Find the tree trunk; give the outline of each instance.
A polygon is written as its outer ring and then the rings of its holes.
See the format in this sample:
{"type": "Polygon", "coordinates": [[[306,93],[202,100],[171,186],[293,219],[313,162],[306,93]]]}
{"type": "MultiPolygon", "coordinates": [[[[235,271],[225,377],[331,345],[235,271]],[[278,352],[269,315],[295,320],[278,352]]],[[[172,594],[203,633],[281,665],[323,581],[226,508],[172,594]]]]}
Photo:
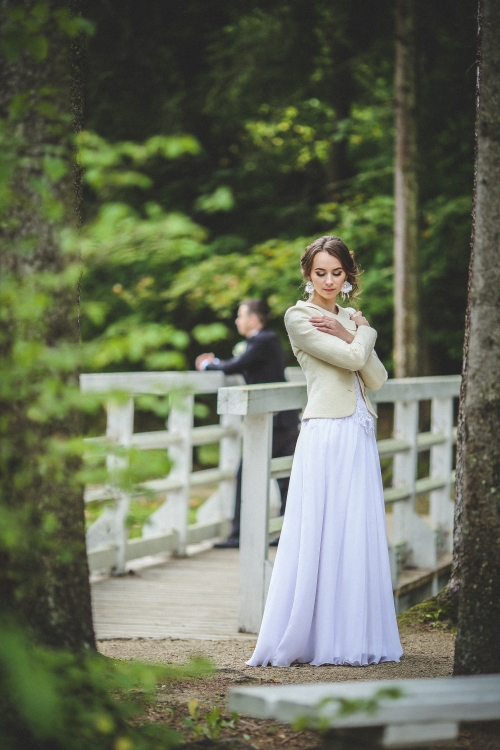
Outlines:
{"type": "Polygon", "coordinates": [[[417,376],[418,372],[418,335],[419,331],[418,312],[418,206],[416,104],[414,0],[396,0],[395,91],[395,203],[394,256],[394,365],[396,377],[417,376]]]}
{"type": "MultiPolygon", "coordinates": [[[[0,229],[2,244],[0,267],[5,279],[10,278],[14,289],[32,289],[49,274],[59,281],[41,318],[34,318],[26,336],[57,355],[59,345],[78,343],[77,290],[59,280],[69,261],[60,249],[58,235],[61,227],[77,224],[79,184],[75,184],[71,111],[78,122],[81,105],[81,46],[70,39],[58,14],[66,5],[52,0],[46,19],[35,2],[18,3],[13,0],[2,3],[0,15],[4,39],[13,23],[12,9],[22,9],[29,23],[17,22],[17,39],[21,38],[20,48],[1,60],[0,93],[0,115],[19,143],[9,216],[0,229]],[[12,106],[17,110],[13,121],[12,106]]],[[[28,626],[38,643],[77,650],[95,646],[91,612],[88,566],[86,556],[82,488],[73,481],[80,462],[73,457],[48,455],[47,445],[81,434],[79,418],[73,410],[43,423],[30,414],[44,377],[51,377],[55,383],[77,384],[78,372],[57,368],[47,375],[41,358],[39,380],[33,363],[37,356],[36,349],[20,376],[19,389],[2,398],[2,440],[9,453],[2,463],[1,503],[24,524],[24,540],[5,552],[8,574],[1,574],[1,610],[28,626]]],[[[8,332],[2,337],[2,356],[12,357],[22,329],[13,312],[8,332]]]]}
{"type": "Polygon", "coordinates": [[[498,623],[500,619],[500,441],[500,290],[500,91],[500,3],[496,0],[481,0],[479,10],[480,47],[478,69],[478,85],[479,89],[476,131],[476,161],[477,175],[474,199],[475,223],[469,292],[468,345],[464,367],[464,381],[461,430],[461,521],[462,533],[458,548],[461,554],[459,611],[454,674],[500,673],[500,644],[498,636],[498,623]]]}

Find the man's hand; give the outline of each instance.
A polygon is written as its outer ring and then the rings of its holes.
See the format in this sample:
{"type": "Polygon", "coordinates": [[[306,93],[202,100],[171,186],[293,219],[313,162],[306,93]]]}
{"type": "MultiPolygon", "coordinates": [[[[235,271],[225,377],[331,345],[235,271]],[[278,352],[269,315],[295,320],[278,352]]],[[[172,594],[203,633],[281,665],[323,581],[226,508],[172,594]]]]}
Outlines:
{"type": "Polygon", "coordinates": [[[337,319],[326,316],[315,316],[310,319],[311,324],[318,330],[337,337],[349,344],[354,340],[354,335],[348,331],[344,327],[337,319]]]}
{"type": "Polygon", "coordinates": [[[198,356],[195,361],[195,365],[196,369],[200,371],[204,369],[202,365],[207,361],[209,363],[213,362],[215,357],[214,353],[205,353],[198,356]]]}
{"type": "Polygon", "coordinates": [[[356,311],[358,312],[353,313],[350,317],[356,325],[358,327],[361,325],[371,326],[370,325],[367,319],[363,316],[361,311],[356,311]]]}

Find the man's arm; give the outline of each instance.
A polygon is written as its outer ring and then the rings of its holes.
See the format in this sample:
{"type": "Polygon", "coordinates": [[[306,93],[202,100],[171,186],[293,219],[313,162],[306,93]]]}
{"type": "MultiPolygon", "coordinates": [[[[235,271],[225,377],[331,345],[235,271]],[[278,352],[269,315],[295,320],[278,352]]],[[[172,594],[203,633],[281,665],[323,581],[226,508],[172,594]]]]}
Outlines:
{"type": "Polygon", "coordinates": [[[253,342],[250,338],[246,351],[240,355],[226,360],[219,360],[216,362],[211,362],[206,366],[205,370],[220,370],[227,374],[241,374],[243,370],[251,369],[260,363],[265,361],[266,357],[265,348],[262,342],[257,339],[253,342]]]}

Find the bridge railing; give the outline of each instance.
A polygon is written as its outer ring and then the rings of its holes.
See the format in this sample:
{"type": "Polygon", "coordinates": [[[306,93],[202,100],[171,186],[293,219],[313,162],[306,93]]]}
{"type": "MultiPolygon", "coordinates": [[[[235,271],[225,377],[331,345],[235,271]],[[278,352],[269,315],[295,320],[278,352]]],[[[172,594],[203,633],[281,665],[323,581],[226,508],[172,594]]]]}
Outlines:
{"type": "MultiPolygon", "coordinates": [[[[444,556],[449,555],[452,547],[453,505],[451,494],[454,477],[452,469],[453,445],[457,438],[453,425],[453,400],[459,396],[460,376],[441,376],[389,380],[379,392],[368,392],[373,404],[394,403],[393,437],[377,441],[380,458],[393,457],[392,486],[384,490],[385,506],[392,506],[392,528],[389,549],[394,590],[402,568],[425,569],[437,588],[437,572],[444,556]],[[419,432],[419,405],[421,401],[431,401],[431,423],[429,432],[419,432]],[[428,476],[419,478],[417,471],[418,453],[430,450],[430,470],[428,476]],[[425,493],[429,495],[429,516],[425,519],[417,511],[415,505],[416,497],[425,493]]],[[[270,534],[275,535],[281,529],[282,517],[269,520],[269,479],[289,476],[293,456],[271,459],[272,415],[279,411],[304,408],[307,398],[304,377],[300,368],[289,368],[287,383],[220,388],[218,398],[218,414],[225,416],[239,416],[243,418],[243,460],[240,561],[239,631],[255,633],[259,631],[273,564],[268,558],[270,534]]]]}
{"type": "Polygon", "coordinates": [[[171,552],[180,555],[185,554],[187,545],[226,535],[229,529],[234,507],[235,479],[241,456],[241,416],[224,413],[218,424],[194,427],[194,402],[196,394],[216,394],[220,387],[243,382],[241,376],[226,377],[222,372],[162,372],[85,374],[80,377],[81,391],[88,393],[110,394],[106,402],[107,422],[105,436],[87,439],[89,447],[101,446],[105,455],[109,479],[104,485],[86,487],[85,502],[101,501],[106,503],[104,511],[87,531],[87,546],[90,571],[108,569],[120,574],[124,572],[127,561],[145,556],[171,552]],[[133,491],[136,496],[147,495],[165,496],[165,500],[144,522],[141,538],[129,539],[127,523],[132,495],[113,483],[113,473],[126,468],[127,458],[114,451],[116,447],[137,449],[141,451],[167,449],[173,465],[168,475],[144,482],[133,491]],[[165,430],[134,432],[135,398],[144,394],[161,395],[174,394],[165,430]],[[217,468],[194,471],[192,463],[193,447],[219,442],[219,464],[217,468]],[[216,489],[198,510],[196,524],[189,524],[189,503],[191,487],[212,486],[216,489]]]}

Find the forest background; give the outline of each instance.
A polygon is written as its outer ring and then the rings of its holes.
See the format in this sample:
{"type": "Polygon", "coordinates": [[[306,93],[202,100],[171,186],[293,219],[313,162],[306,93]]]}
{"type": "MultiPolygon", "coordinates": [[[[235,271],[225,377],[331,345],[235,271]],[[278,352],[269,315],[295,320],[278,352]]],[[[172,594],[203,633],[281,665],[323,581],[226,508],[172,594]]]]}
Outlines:
{"type": "MultiPolygon", "coordinates": [[[[288,345],[282,321],[284,311],[301,297],[299,258],[311,238],[328,233],[339,234],[355,252],[363,270],[364,292],[359,305],[379,332],[377,350],[392,374],[393,308],[394,20],[393,2],[361,0],[210,0],[125,2],[86,0],[82,9],[96,30],[86,41],[84,118],[81,158],[85,170],[84,219],[83,339],[106,341],[109,357],[95,361],[96,370],[193,369],[195,354],[215,347],[218,355],[229,356],[238,338],[232,323],[240,298],[266,296],[273,310],[272,325],[288,345]],[[179,136],[163,151],[155,149],[155,136],[179,136]]],[[[419,207],[420,374],[460,373],[469,253],[473,166],[476,6],[474,0],[416,2],[417,108],[419,207]]]]}
{"type": "MultiPolygon", "coordinates": [[[[237,340],[232,321],[239,300],[246,296],[267,296],[274,312],[273,324],[287,344],[281,317],[300,295],[299,257],[310,238],[331,232],[342,235],[365,268],[362,308],[379,332],[378,351],[392,372],[393,278],[394,4],[353,0],[269,2],[225,1],[128,2],[85,0],[82,19],[74,19],[60,1],[25,3],[5,3],[2,10],[0,120],[1,301],[0,486],[1,695],[8,710],[0,713],[0,726],[15,748],[27,747],[29,731],[43,738],[64,737],[56,747],[81,747],[81,725],[101,737],[104,748],[129,726],[108,695],[99,663],[73,671],[69,657],[32,651],[16,631],[22,624],[37,643],[91,652],[94,644],[84,542],[82,484],[102,480],[104,467],[81,466],[82,434],[102,430],[103,404],[81,399],[77,371],[190,369],[198,352],[209,347],[228,356],[237,340]],[[75,290],[82,269],[80,327],[85,346],[78,345],[75,290]],[[70,40],[85,71],[85,91],[78,86],[79,64],[70,65],[70,40]],[[76,208],[72,168],[75,151],[72,119],[77,131],[76,208]],[[77,231],[81,177],[84,185],[83,221],[77,231]]],[[[468,265],[473,167],[476,8],[471,0],[419,1],[417,7],[417,122],[419,157],[419,251],[421,375],[460,372],[468,265]]],[[[168,404],[149,404],[164,421],[168,404]]],[[[131,683],[119,668],[118,683],[131,683]]],[[[123,482],[140,481],[130,471],[123,482]]]]}

